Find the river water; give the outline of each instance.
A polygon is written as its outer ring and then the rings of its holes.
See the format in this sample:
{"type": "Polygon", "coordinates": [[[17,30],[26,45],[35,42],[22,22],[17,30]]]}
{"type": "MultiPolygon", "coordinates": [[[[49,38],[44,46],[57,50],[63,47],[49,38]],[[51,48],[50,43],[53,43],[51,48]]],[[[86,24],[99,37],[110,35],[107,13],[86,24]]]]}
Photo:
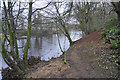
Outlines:
{"type": "MultiPolygon", "coordinates": [[[[60,57],[61,54],[62,56],[62,52],[61,52],[59,47],[58,42],[57,34],[53,34],[53,35],[46,36],[36,37],[38,36],[33,36],[31,37],[31,41],[29,50],[28,54],[29,53],[28,55],[29,57],[32,56],[38,57],[39,55],[41,58],[41,60],[49,61],[51,58],[55,58],[60,57]]],[[[61,34],[59,37],[59,38],[61,45],[62,48],[65,52],[69,47],[69,42],[67,38],[63,35],[61,34]]],[[[82,32],[80,31],[71,31],[69,32],[71,37],[73,41],[77,40],[81,38],[82,32]]],[[[18,41],[17,39],[18,46],[22,48],[19,49],[19,53],[23,53],[23,49],[26,41],[26,39],[19,39],[18,41]]],[[[9,67],[7,65],[2,58],[2,56],[0,53],[0,64],[3,64],[1,65],[0,66],[0,70],[3,66],[3,68],[9,67]]],[[[0,79],[2,78],[1,76],[1,72],[0,75],[0,79]]],[[[22,56],[24,54],[20,54],[22,58],[22,56]]]]}

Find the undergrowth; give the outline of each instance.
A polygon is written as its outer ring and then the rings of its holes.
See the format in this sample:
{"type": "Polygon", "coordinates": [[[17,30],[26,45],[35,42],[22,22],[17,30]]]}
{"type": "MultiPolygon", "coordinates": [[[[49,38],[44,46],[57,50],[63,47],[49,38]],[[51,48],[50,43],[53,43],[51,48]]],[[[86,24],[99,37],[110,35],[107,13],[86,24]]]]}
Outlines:
{"type": "Polygon", "coordinates": [[[113,49],[113,59],[114,57],[117,61],[118,65],[120,65],[120,59],[119,61],[120,57],[120,22],[119,24],[118,20],[113,19],[114,20],[116,21],[112,21],[112,19],[110,21],[106,22],[105,23],[105,27],[104,25],[105,29],[102,33],[101,31],[101,33],[103,37],[102,37],[104,40],[105,44],[110,44],[111,46],[112,51],[113,49]]]}

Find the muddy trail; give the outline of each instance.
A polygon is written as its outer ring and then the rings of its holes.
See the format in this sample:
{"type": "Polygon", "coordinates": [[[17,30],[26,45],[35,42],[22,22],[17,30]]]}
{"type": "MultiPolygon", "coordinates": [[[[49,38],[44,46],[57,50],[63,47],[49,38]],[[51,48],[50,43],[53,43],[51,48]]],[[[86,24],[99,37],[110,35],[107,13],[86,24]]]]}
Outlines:
{"type": "Polygon", "coordinates": [[[105,47],[108,45],[103,44],[103,41],[101,39],[101,33],[102,29],[91,34],[76,41],[75,44],[70,47],[66,53],[67,64],[63,64],[63,56],[62,56],[59,58],[52,60],[46,65],[41,67],[39,65],[41,64],[38,64],[38,68],[36,70],[32,71],[25,75],[26,78],[59,78],[118,78],[119,74],[118,69],[114,62],[114,61],[111,57],[112,51],[108,48],[105,47]]]}

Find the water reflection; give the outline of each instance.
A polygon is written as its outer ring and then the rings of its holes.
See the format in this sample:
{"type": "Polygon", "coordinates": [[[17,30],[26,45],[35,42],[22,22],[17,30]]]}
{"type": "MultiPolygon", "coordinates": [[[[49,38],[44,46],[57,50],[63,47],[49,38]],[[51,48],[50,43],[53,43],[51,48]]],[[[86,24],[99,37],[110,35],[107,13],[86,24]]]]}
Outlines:
{"type": "MultiPolygon", "coordinates": [[[[47,61],[54,57],[55,58],[59,57],[61,54],[62,56],[62,54],[59,47],[58,42],[57,35],[55,34],[47,36],[38,36],[40,37],[36,36],[32,36],[31,39],[30,47],[28,53],[28,57],[33,56],[37,57],[40,56],[41,58],[41,60],[43,60],[47,61]]],[[[69,48],[69,43],[68,39],[63,35],[61,35],[59,36],[62,49],[65,51],[69,48]]],[[[20,46],[19,50],[19,54],[21,57],[22,58],[24,46],[26,42],[26,39],[20,39],[18,40],[17,41],[19,48],[20,46]]],[[[70,35],[73,41],[74,41],[81,38],[81,36],[82,32],[80,31],[70,31],[70,35]]],[[[2,61],[0,61],[3,65],[1,66],[5,68],[6,66],[7,68],[7,66],[4,61],[3,59],[2,61]]],[[[1,55],[0,54],[0,59],[2,59],[1,55]]]]}
{"type": "Polygon", "coordinates": [[[39,51],[42,47],[42,39],[37,37],[35,39],[34,47],[36,51],[39,51]],[[39,39],[40,39],[40,40],[39,41],[39,39]]]}

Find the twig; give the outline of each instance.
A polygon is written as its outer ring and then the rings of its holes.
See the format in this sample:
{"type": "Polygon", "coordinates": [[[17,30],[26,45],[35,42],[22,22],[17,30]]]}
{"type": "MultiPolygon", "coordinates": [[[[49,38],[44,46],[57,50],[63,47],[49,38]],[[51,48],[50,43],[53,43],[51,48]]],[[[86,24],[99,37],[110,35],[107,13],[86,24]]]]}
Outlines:
{"type": "Polygon", "coordinates": [[[51,3],[50,1],[45,7],[41,8],[39,8],[33,11],[31,15],[35,13],[36,11],[44,9],[48,7],[51,3]]]}

